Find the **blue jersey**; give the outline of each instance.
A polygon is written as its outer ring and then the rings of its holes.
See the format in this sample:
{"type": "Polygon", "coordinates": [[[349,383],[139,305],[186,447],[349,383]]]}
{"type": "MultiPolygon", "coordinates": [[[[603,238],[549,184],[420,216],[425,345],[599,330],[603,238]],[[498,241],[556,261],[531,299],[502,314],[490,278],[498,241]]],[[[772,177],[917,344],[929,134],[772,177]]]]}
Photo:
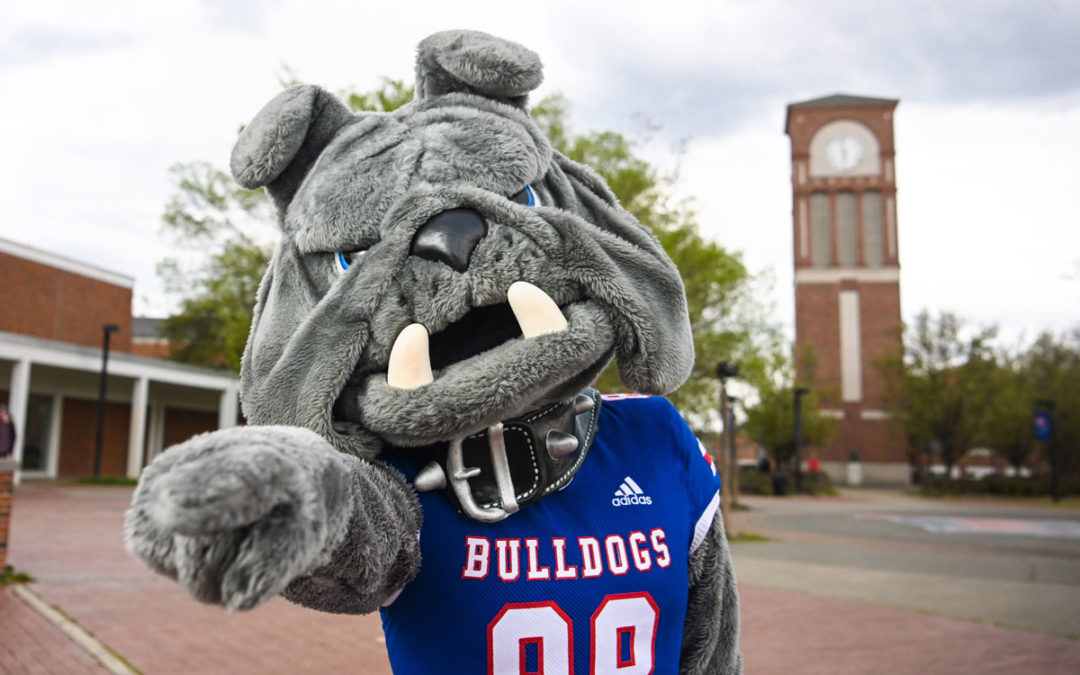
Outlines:
{"type": "Polygon", "coordinates": [[[439,493],[422,493],[421,568],[418,575],[381,614],[391,664],[397,673],[545,673],[677,673],[688,594],[688,558],[708,533],[719,502],[719,480],[709,457],[672,405],[662,398],[611,396],[602,403],[596,438],[581,469],[567,487],[491,525],[465,518],[439,493]]]}

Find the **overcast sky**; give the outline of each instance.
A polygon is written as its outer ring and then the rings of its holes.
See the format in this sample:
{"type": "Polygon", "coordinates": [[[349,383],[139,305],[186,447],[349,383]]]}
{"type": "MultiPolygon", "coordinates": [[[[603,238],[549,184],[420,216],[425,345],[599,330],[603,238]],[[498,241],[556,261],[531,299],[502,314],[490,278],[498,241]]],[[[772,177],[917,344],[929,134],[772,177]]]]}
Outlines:
{"type": "Polygon", "coordinates": [[[954,311],[978,324],[998,323],[1010,339],[1080,325],[1080,2],[1038,1],[677,1],[435,2],[205,1],[48,1],[3,3],[0,20],[0,236],[135,276],[135,313],[163,314],[171,306],[154,275],[154,264],[170,252],[171,242],[160,233],[160,214],[170,192],[168,166],[201,159],[225,167],[237,129],[280,89],[278,74],[286,63],[299,78],[333,90],[374,88],[382,75],[411,81],[415,44],[434,30],[471,27],[513,39],[540,53],[546,77],[538,96],[561,91],[572,103],[576,130],[613,129],[636,135],[642,117],[663,126],[646,151],[669,167],[680,139],[690,139],[681,163],[680,192],[695,199],[705,235],[742,254],[753,272],[773,275],[773,290],[762,299],[789,328],[793,322],[790,149],[782,128],[787,103],[839,92],[901,99],[896,115],[897,176],[903,313],[907,319],[923,308],[954,311]]]}

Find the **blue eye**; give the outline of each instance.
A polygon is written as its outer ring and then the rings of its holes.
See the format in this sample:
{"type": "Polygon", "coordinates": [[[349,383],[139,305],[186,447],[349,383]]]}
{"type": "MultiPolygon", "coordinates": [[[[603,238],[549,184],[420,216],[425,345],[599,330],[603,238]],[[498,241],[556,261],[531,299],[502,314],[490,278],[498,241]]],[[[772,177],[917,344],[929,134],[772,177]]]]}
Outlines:
{"type": "Polygon", "coordinates": [[[520,191],[509,198],[516,203],[527,206],[535,206],[540,204],[539,200],[531,187],[527,185],[520,191]]]}
{"type": "Polygon", "coordinates": [[[335,254],[335,258],[337,265],[339,271],[344,272],[362,257],[366,250],[361,250],[346,251],[340,251],[335,254]]]}

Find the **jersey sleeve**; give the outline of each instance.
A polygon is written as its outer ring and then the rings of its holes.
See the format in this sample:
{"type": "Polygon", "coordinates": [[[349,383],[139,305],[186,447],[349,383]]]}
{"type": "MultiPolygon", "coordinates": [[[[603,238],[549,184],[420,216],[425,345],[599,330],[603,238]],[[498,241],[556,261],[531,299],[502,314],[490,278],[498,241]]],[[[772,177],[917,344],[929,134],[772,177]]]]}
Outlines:
{"type": "Polygon", "coordinates": [[[701,510],[695,522],[690,550],[692,555],[703,542],[713,522],[716,513],[720,505],[720,480],[714,461],[701,441],[695,437],[698,452],[704,461],[693,463],[690,477],[691,487],[691,494],[700,493],[702,502],[707,495],[709,501],[701,510]]]}
{"type": "Polygon", "coordinates": [[[675,431],[677,450],[685,468],[686,489],[690,507],[691,525],[692,534],[689,552],[692,555],[703,542],[711,527],[716,513],[720,505],[720,478],[715,463],[705,447],[695,435],[675,408],[668,403],[675,431]]]}

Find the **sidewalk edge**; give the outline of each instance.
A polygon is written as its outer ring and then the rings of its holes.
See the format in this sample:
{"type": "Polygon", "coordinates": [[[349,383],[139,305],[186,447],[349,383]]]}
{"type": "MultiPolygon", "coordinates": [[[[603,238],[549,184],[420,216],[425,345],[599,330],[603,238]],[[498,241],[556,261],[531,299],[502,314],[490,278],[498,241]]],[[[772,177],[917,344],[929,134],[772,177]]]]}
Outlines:
{"type": "Polygon", "coordinates": [[[114,655],[105,645],[76,623],[48,604],[39,596],[23,584],[13,584],[13,591],[20,599],[62,631],[74,642],[114,675],[139,675],[137,671],[114,655]]]}

